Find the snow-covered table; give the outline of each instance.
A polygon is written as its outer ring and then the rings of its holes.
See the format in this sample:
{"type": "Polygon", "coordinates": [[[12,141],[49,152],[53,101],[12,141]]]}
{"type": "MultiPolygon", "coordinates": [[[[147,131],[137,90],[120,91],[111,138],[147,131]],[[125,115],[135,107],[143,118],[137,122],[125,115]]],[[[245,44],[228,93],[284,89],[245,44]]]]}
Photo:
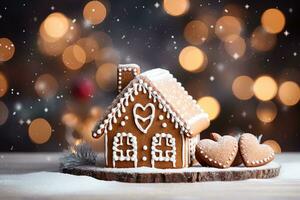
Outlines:
{"type": "Polygon", "coordinates": [[[0,153],[0,200],[21,199],[70,199],[74,200],[79,199],[107,199],[111,200],[118,199],[220,199],[224,200],[229,199],[256,199],[281,199],[300,199],[300,153],[285,153],[277,156],[276,161],[281,164],[281,172],[279,176],[273,179],[253,180],[226,182],[183,183],[161,183],[143,184],[100,181],[90,177],[84,176],[74,176],[57,172],[59,164],[58,160],[61,154],[46,153],[32,154],[14,154],[0,153]]]}

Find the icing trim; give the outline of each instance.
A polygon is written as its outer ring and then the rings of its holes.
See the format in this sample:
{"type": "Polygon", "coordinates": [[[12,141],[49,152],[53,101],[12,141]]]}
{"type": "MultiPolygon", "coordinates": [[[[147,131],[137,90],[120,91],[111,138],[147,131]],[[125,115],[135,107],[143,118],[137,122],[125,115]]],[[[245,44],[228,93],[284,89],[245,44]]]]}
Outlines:
{"type": "Polygon", "coordinates": [[[113,129],[113,124],[117,123],[117,119],[121,117],[122,113],[126,113],[126,108],[129,104],[129,101],[134,102],[134,96],[138,95],[141,91],[145,94],[148,93],[148,98],[152,100],[153,103],[158,103],[158,108],[162,110],[162,111],[166,113],[166,118],[170,120],[174,125],[176,129],[180,128],[180,134],[186,134],[187,136],[191,136],[190,132],[190,128],[171,107],[162,97],[161,95],[145,82],[141,79],[138,80],[133,83],[132,82],[132,86],[127,88],[127,91],[124,91],[121,98],[118,101],[110,110],[110,111],[102,121],[97,126],[99,127],[93,132],[92,137],[97,138],[104,134],[113,129]]]}
{"type": "Polygon", "coordinates": [[[106,133],[104,140],[105,144],[105,158],[106,166],[108,166],[108,150],[107,152],[108,146],[108,137],[106,133]]]}

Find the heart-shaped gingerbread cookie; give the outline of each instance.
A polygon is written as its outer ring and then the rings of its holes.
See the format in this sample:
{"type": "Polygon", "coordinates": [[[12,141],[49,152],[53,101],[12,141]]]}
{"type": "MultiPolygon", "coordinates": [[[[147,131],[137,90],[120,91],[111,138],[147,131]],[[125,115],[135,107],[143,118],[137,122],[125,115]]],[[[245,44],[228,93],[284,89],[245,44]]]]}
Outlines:
{"type": "MultiPolygon", "coordinates": [[[[242,164],[243,162],[240,152],[240,150],[238,150],[237,154],[231,166],[238,166],[242,164]]],[[[216,141],[223,136],[219,135],[221,134],[215,133],[211,133],[210,136],[211,139],[215,141],[216,141]]],[[[236,140],[239,141],[239,138],[235,137],[236,140]]]]}
{"type": "Polygon", "coordinates": [[[274,153],[273,149],[269,146],[265,144],[260,144],[256,136],[253,135],[248,133],[245,133],[240,137],[239,144],[241,155],[244,162],[245,166],[250,167],[255,167],[264,165],[270,162],[274,159],[274,153]]]}
{"type": "Polygon", "coordinates": [[[196,146],[196,157],[200,164],[204,162],[208,165],[213,167],[222,168],[226,168],[230,167],[234,160],[238,151],[238,143],[236,139],[234,137],[230,136],[219,136],[221,137],[217,137],[217,141],[215,141],[210,139],[206,139],[200,140],[198,144],[196,146]]]}

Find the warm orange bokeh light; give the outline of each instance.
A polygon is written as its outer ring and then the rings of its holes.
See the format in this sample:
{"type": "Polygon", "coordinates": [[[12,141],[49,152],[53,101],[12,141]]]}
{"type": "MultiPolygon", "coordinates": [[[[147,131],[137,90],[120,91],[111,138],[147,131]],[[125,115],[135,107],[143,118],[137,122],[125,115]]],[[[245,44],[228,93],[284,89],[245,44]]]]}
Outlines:
{"type": "Polygon", "coordinates": [[[232,88],[233,94],[236,95],[234,96],[241,100],[246,100],[250,99],[254,95],[253,90],[253,83],[254,83],[253,79],[248,76],[240,76],[234,79],[236,80],[233,81],[232,88]]]}
{"type": "Polygon", "coordinates": [[[257,27],[252,34],[250,39],[251,47],[258,51],[268,51],[272,49],[275,45],[277,41],[277,38],[275,34],[271,34],[267,32],[261,27],[257,27]]]}
{"type": "Polygon", "coordinates": [[[184,30],[184,37],[188,43],[195,45],[199,45],[206,41],[207,40],[209,31],[206,25],[206,24],[199,20],[193,20],[187,24],[184,30]]]}
{"type": "Polygon", "coordinates": [[[68,68],[72,70],[77,70],[79,69],[85,64],[86,60],[86,56],[85,52],[81,46],[75,44],[70,46],[65,49],[62,56],[63,62],[67,68],[68,68]]]}
{"type": "Polygon", "coordinates": [[[92,37],[85,37],[87,38],[82,38],[76,42],[85,52],[86,56],[86,63],[88,63],[94,60],[97,50],[98,52],[99,46],[96,40],[92,37]]]}
{"type": "Polygon", "coordinates": [[[41,25],[40,30],[40,36],[38,39],[38,46],[42,53],[43,53],[50,56],[57,56],[63,53],[64,49],[71,44],[75,42],[78,38],[80,34],[80,32],[78,26],[70,21],[70,26],[67,32],[60,38],[52,38],[47,35],[43,30],[43,24],[41,25]]]}
{"type": "Polygon", "coordinates": [[[299,101],[300,97],[300,89],[297,83],[292,81],[287,81],[283,83],[282,83],[279,88],[278,93],[279,98],[281,102],[285,105],[290,106],[296,105],[299,101]]]}
{"type": "Polygon", "coordinates": [[[246,43],[244,39],[238,35],[231,35],[227,37],[226,38],[224,44],[226,52],[232,57],[235,59],[238,59],[244,55],[246,50],[246,43]]]}
{"type": "Polygon", "coordinates": [[[190,72],[199,72],[204,70],[206,66],[207,62],[207,58],[204,52],[198,48],[194,46],[188,46],[181,50],[181,51],[179,55],[179,62],[183,69],[184,69],[190,72]]]}
{"type": "Polygon", "coordinates": [[[283,13],[279,10],[275,8],[271,8],[271,9],[266,10],[263,14],[261,18],[261,23],[264,29],[269,33],[275,34],[281,32],[283,29],[285,25],[285,17],[283,13]]]}
{"type": "Polygon", "coordinates": [[[238,35],[240,34],[242,30],[242,26],[240,22],[236,17],[230,16],[223,16],[217,20],[215,27],[215,32],[218,37],[223,41],[225,41],[228,36],[233,35],[238,35]]]}
{"type": "Polygon", "coordinates": [[[35,87],[34,85],[35,90],[39,96],[48,99],[46,98],[51,98],[55,96],[57,92],[58,88],[58,84],[55,78],[50,74],[44,74],[40,76],[39,76],[35,83],[35,87]]]}
{"type": "Polygon", "coordinates": [[[188,10],[190,6],[190,4],[189,0],[175,0],[177,1],[171,0],[164,0],[163,3],[163,7],[166,13],[167,13],[172,16],[179,16],[185,14],[188,10]]]}
{"type": "Polygon", "coordinates": [[[73,113],[67,113],[63,115],[62,118],[62,122],[67,126],[71,128],[75,128],[79,123],[79,119],[78,116],[73,113]]]}
{"type": "Polygon", "coordinates": [[[9,111],[6,105],[1,101],[0,102],[0,126],[6,123],[7,119],[8,119],[9,111]]]}
{"type": "Polygon", "coordinates": [[[277,108],[275,104],[271,101],[267,101],[265,102],[260,102],[256,110],[256,114],[259,120],[265,123],[269,123],[273,121],[276,117],[277,113],[277,108]]]}
{"type": "Polygon", "coordinates": [[[116,88],[116,81],[115,81],[117,77],[116,78],[117,72],[117,65],[112,63],[106,63],[101,65],[100,65],[97,70],[95,77],[98,87],[105,91],[111,91],[116,88]]]}
{"type": "Polygon", "coordinates": [[[83,15],[84,19],[90,23],[91,24],[95,25],[99,24],[104,21],[105,18],[107,14],[106,6],[105,8],[104,4],[99,1],[89,1],[85,6],[83,11],[83,15]]]}
{"type": "Polygon", "coordinates": [[[207,96],[200,98],[198,101],[198,103],[205,112],[208,113],[210,121],[216,119],[220,112],[221,108],[219,103],[218,100],[213,97],[209,96],[207,96]]]}
{"type": "Polygon", "coordinates": [[[40,33],[44,40],[48,41],[52,39],[52,41],[60,38],[64,36],[67,32],[69,28],[69,22],[66,16],[61,13],[56,12],[51,14],[44,20],[44,21],[41,26],[40,31],[40,33]]]}
{"type": "Polygon", "coordinates": [[[11,40],[7,38],[0,38],[0,62],[2,62],[10,60],[13,56],[15,51],[15,47],[11,40]]]}
{"type": "Polygon", "coordinates": [[[255,95],[259,100],[266,101],[270,100],[275,97],[276,94],[278,89],[277,84],[273,78],[269,76],[261,76],[255,80],[253,87],[253,90],[255,95]]]}
{"type": "Polygon", "coordinates": [[[30,125],[28,129],[28,133],[31,140],[33,142],[37,144],[41,144],[45,143],[50,139],[52,130],[51,126],[48,121],[42,118],[38,118],[34,120],[33,120],[30,125]]]}
{"type": "Polygon", "coordinates": [[[3,73],[0,72],[0,97],[4,96],[6,94],[8,87],[8,83],[6,78],[3,73]]]}
{"type": "Polygon", "coordinates": [[[281,153],[281,148],[279,144],[279,143],[274,140],[267,140],[262,143],[268,145],[275,151],[273,152],[277,154],[281,153]]]}

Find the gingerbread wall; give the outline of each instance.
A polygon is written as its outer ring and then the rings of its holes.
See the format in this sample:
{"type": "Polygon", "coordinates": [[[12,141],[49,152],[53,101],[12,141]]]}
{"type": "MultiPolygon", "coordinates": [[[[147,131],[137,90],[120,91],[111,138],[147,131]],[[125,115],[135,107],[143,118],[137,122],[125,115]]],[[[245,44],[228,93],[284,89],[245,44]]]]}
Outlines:
{"type": "MultiPolygon", "coordinates": [[[[167,119],[166,114],[159,108],[157,103],[153,103],[152,99],[148,99],[148,94],[140,93],[134,97],[134,101],[129,103],[124,114],[122,112],[122,116],[117,119],[117,123],[114,123],[111,131],[110,131],[104,136],[106,139],[106,155],[107,167],[115,167],[120,168],[135,167],[134,161],[115,161],[115,164],[113,164],[113,149],[112,151],[115,134],[119,133],[122,134],[123,132],[131,134],[136,137],[137,147],[137,167],[143,167],[141,166],[152,167],[151,159],[151,155],[152,137],[157,133],[162,133],[171,134],[171,136],[175,138],[176,155],[175,157],[176,159],[175,166],[173,166],[173,162],[157,161],[155,163],[155,168],[178,168],[187,167],[188,163],[187,157],[189,155],[187,151],[188,147],[185,136],[180,134],[180,128],[176,129],[174,125],[171,121],[171,119],[167,119]],[[150,116],[154,110],[154,119],[146,134],[140,130],[141,129],[146,129],[150,122],[149,119],[144,122],[139,118],[145,118],[150,116]],[[134,115],[133,110],[135,105],[136,107],[136,116],[138,116],[138,123],[134,123],[134,115]],[[151,108],[150,104],[153,104],[153,108],[151,108]],[[136,125],[140,124],[140,129],[136,125]],[[137,104],[141,104],[137,106],[137,104]],[[146,107],[144,106],[149,105],[146,107]]],[[[118,149],[121,149],[125,146],[118,146],[118,149]]],[[[165,140],[162,140],[164,145],[165,140]]]]}

